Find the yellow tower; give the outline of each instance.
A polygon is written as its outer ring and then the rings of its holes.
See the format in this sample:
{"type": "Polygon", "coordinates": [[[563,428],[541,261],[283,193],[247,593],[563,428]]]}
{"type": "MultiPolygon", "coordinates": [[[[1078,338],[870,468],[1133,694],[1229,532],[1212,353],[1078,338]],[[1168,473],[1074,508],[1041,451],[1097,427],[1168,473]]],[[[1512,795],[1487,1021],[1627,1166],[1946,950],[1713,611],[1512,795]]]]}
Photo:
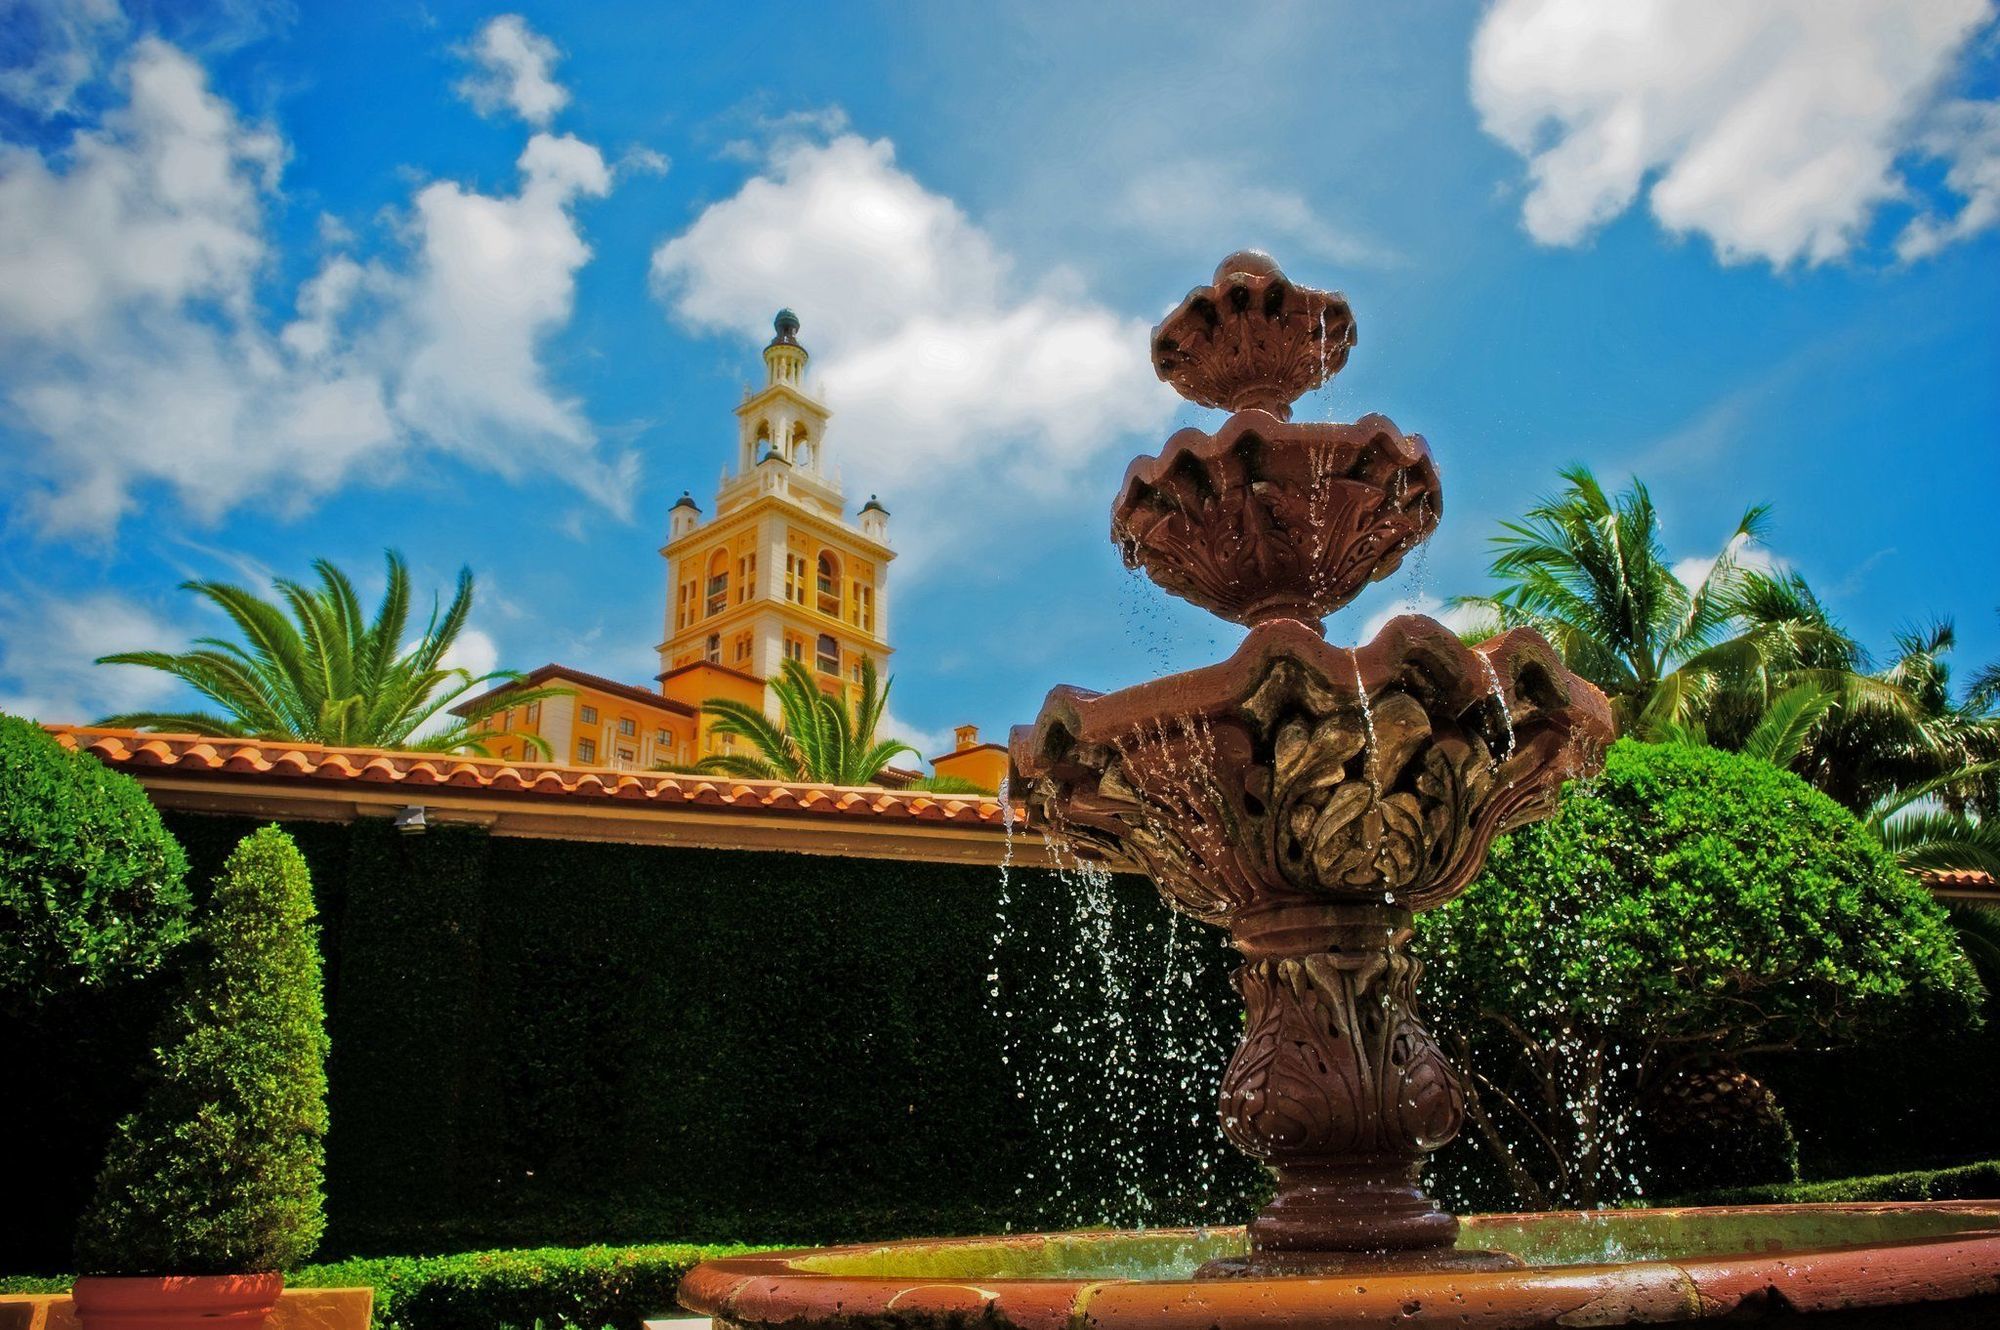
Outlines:
{"type": "MultiPolygon", "coordinates": [[[[739,404],[736,461],[723,473],[712,520],[685,493],[670,512],[669,542],[660,551],[667,562],[667,608],[659,680],[663,695],[694,706],[719,695],[761,702],[776,715],[765,685],[788,657],[804,663],[823,687],[853,697],[865,658],[887,673],[886,569],[894,555],[886,543],[888,511],[872,496],[849,522],[838,473],[830,469],[825,433],[830,412],[805,384],[808,354],[798,341],[799,319],[782,309],[774,321],[775,336],[763,352],[767,380],[739,404]]],[[[697,745],[703,754],[716,750],[704,726],[697,745]]]]}

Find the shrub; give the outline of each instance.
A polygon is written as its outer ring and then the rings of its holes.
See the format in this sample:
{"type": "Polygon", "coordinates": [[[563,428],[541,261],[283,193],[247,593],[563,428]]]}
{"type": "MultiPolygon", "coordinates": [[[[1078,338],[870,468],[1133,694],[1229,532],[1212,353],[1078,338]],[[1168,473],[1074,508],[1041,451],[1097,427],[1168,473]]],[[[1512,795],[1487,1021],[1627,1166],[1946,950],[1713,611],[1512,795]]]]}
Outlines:
{"type": "Polygon", "coordinates": [[[1681,1204],[1713,1205],[1819,1203],[1868,1203],[1978,1199],[2000,1195],[2000,1161],[1983,1161],[1960,1166],[1819,1181],[1777,1184],[1704,1192],[1680,1199],[1681,1204]]]}
{"type": "Polygon", "coordinates": [[[165,1023],[156,1072],[139,1110],[119,1123],[98,1182],[97,1195],[79,1230],[78,1259],[85,1273],[217,1273],[287,1269],[312,1253],[324,1226],[320,1191],[326,1123],[325,1034],[313,905],[306,862],[285,832],[270,826],[247,836],[226,863],[200,930],[203,959],[165,1023]]]}
{"type": "Polygon", "coordinates": [[[65,991],[107,986],[120,979],[152,972],[185,937],[189,898],[184,882],[186,860],[136,781],[108,770],[92,756],[64,749],[36,725],[11,716],[0,716],[0,1013],[20,1014],[65,991]]]}
{"type": "Polygon", "coordinates": [[[1475,1136],[1525,1203],[1591,1205],[1636,1193],[1648,1163],[1640,1126],[1644,1110],[1687,1078],[1731,1074],[1738,1058],[1774,1050],[1831,1046],[1909,1029],[1972,1025],[1981,991],[1941,909],[1846,811],[1796,777],[1755,759],[1710,749],[1622,741],[1612,747],[1602,777],[1570,793],[1557,817],[1496,844],[1486,872],[1461,899],[1424,917],[1420,926],[1431,1011],[1472,1085],[1469,1119],[1475,1136]]]}
{"type": "Polygon", "coordinates": [[[477,1252],[428,1258],[364,1258],[303,1268],[287,1281],[294,1287],[368,1286],[375,1288],[375,1330],[491,1330],[500,1326],[580,1327],[589,1330],[610,1326],[629,1327],[674,1309],[679,1280],[699,1261],[755,1249],[737,1245],[707,1246],[665,1244],[622,1247],[550,1248],[477,1252]]]}
{"type": "MultiPolygon", "coordinates": [[[[759,1249],[742,1245],[653,1244],[632,1246],[481,1251],[431,1257],[362,1258],[300,1267],[286,1275],[291,1288],[373,1287],[373,1330],[491,1330],[505,1326],[579,1327],[588,1330],[608,1326],[635,1327],[644,1319],[675,1309],[679,1281],[700,1261],[759,1249]]],[[[75,1277],[0,1276],[0,1293],[67,1293],[75,1277]]]]}

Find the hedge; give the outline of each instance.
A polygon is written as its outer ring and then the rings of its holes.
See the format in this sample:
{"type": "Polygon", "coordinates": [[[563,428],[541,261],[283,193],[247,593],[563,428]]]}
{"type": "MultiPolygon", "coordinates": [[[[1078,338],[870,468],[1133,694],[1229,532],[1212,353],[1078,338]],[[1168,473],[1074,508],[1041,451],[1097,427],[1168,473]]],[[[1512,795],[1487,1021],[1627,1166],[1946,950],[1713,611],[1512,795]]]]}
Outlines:
{"type": "MultiPolygon", "coordinates": [[[[1001,880],[993,867],[488,837],[478,829],[442,825],[414,837],[370,819],[348,825],[287,823],[310,865],[322,930],[328,1027],[327,1234],[316,1259],[559,1244],[745,1240],[802,1243],[1059,1226],[1127,1215],[1071,1211],[1064,1197],[1128,1198],[1135,1179],[1157,1180],[1167,1194],[1154,1221],[1240,1219],[1263,1175],[1221,1141],[1212,1108],[1219,1071],[1160,1061],[1150,1043],[1114,1087],[1094,1046],[1070,1033],[1105,1021],[1097,961],[1078,966],[1077,894],[1046,872],[1015,872],[1008,914],[1015,933],[999,999],[988,990],[1001,880]],[[1070,1135],[1053,1140],[1050,1106],[1062,1097],[1070,1135]],[[1135,1105],[1131,1122],[1111,1123],[1105,1104],[1135,1105]],[[1022,1065],[1041,1067],[1030,1093],[1015,1084],[1022,1065]],[[1046,1157],[1066,1150],[1072,1162],[1057,1176],[1046,1157]]],[[[1168,1001],[1181,1035],[1223,1048],[1239,1022],[1230,957],[1214,934],[1182,926],[1189,978],[1164,972],[1166,911],[1143,879],[1117,878],[1107,886],[1122,1027],[1149,1042],[1168,1001]]],[[[254,821],[171,813],[197,884],[207,881],[254,821]]],[[[15,1270],[66,1269],[69,1235],[44,1212],[5,1249],[15,1270]]],[[[29,1192],[96,1161],[36,1156],[21,1181],[29,1192]]]]}
{"type": "Polygon", "coordinates": [[[1940,1169],[1898,1172],[1820,1181],[1745,1187],[1702,1193],[1674,1202],[1685,1205],[1719,1205],[1860,1202],[1893,1202],[2000,1198],[2000,1162],[1991,1160],[1940,1169]]]}
{"type": "MultiPolygon", "coordinates": [[[[362,1258],[303,1267],[285,1276],[288,1288],[373,1287],[373,1330],[491,1330],[505,1326],[577,1327],[587,1330],[610,1326],[631,1330],[643,1320],[674,1309],[679,1280],[699,1261],[757,1249],[741,1245],[666,1244],[623,1247],[550,1248],[485,1251],[434,1257],[362,1258]]],[[[0,1277],[0,1293],[68,1292],[73,1278],[0,1277]]]]}

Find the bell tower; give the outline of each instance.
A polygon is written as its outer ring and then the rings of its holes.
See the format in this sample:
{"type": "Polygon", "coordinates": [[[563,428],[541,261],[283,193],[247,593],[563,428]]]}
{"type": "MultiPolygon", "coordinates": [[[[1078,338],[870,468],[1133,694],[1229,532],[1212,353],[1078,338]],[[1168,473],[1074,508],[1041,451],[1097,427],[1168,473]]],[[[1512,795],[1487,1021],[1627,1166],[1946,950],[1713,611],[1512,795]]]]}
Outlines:
{"type": "MultiPolygon", "coordinates": [[[[692,499],[684,495],[671,516],[669,541],[660,551],[668,563],[668,601],[659,680],[666,696],[697,706],[714,696],[748,698],[751,687],[773,715],[776,702],[765,686],[788,658],[799,662],[829,691],[856,693],[864,658],[887,674],[886,569],[894,554],[887,544],[887,510],[873,497],[853,519],[848,518],[839,472],[830,465],[826,432],[831,413],[807,378],[811,355],[799,341],[800,319],[786,308],[773,321],[774,335],[763,351],[764,383],[746,390],[736,410],[735,464],[722,473],[713,519],[704,522],[692,499]]],[[[705,727],[701,751],[709,752],[705,727]]]]}

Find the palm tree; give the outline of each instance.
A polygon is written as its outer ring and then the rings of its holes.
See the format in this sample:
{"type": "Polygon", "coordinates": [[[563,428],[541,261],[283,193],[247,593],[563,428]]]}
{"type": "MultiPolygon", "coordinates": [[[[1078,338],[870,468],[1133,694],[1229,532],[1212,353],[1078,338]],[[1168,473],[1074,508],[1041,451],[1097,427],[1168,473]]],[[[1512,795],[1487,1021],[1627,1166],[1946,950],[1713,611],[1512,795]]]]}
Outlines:
{"type": "Polygon", "coordinates": [[[520,679],[517,673],[497,671],[477,676],[442,662],[469,618],[475,587],[470,569],[461,569],[453,601],[440,612],[436,604],[420,636],[406,647],[411,595],[409,571],[400,554],[387,550],[387,586],[373,620],[367,620],[350,578],[326,559],[314,561],[318,587],[279,578],[276,603],[232,584],[193,580],[181,586],[219,608],[233,621],[243,641],[204,637],[187,652],[136,651],[106,655],[98,664],[139,665],[171,674],[217,705],[221,711],[134,712],[105,717],[99,724],[220,737],[283,738],[341,746],[486,753],[486,743],[518,736],[545,757],[551,750],[539,736],[478,732],[480,722],[501,710],[570,691],[558,688],[519,690],[475,702],[455,717],[446,710],[476,689],[520,679]]]}
{"type": "Polygon", "coordinates": [[[1564,468],[1565,490],[1536,504],[1520,521],[1504,523],[1489,571],[1508,585],[1492,596],[1455,598],[1453,604],[1486,610],[1504,626],[1531,625],[1551,640],[1570,668],[1607,692],[1623,730],[1643,738],[1684,725],[1725,677],[1742,675],[1756,666],[1760,641],[1738,617],[1747,577],[1739,555],[1763,530],[1769,509],[1763,504],[1746,509],[1716,560],[1692,588],[1676,577],[1660,539],[1657,512],[1646,487],[1635,479],[1629,490],[1612,498],[1586,466],[1564,468]]]}
{"type": "Polygon", "coordinates": [[[860,695],[852,707],[821,687],[810,671],[799,661],[787,659],[769,686],[779,705],[779,719],[774,721],[757,705],[726,699],[710,699],[703,709],[713,719],[712,732],[747,740],[754,752],[713,754],[696,763],[695,770],[751,779],[793,780],[849,786],[875,784],[882,770],[901,753],[916,754],[914,747],[895,739],[879,740],[874,735],[884,713],[890,684],[879,680],[873,660],[863,657],[860,695]]]}
{"type": "Polygon", "coordinates": [[[1860,676],[1870,691],[1837,708],[1814,733],[1796,768],[1808,781],[1856,811],[1864,814],[1886,800],[1896,800],[1899,808],[1921,798],[1955,814],[1973,810],[1995,817],[2000,779],[2000,699],[1979,687],[1979,679],[1962,701],[1955,694],[1949,657],[1957,638],[1951,622],[1943,621],[1897,634],[1895,659],[1884,669],[1860,676]]]}

